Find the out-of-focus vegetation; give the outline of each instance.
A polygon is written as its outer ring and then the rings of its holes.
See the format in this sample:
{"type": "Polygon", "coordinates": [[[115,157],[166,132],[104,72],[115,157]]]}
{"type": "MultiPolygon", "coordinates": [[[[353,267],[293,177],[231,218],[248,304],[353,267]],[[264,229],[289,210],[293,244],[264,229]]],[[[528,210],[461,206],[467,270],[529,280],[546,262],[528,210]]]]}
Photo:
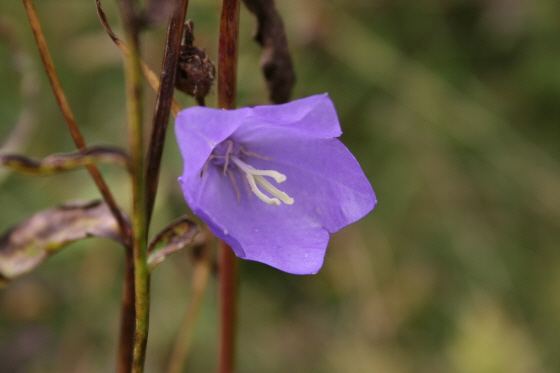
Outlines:
{"type": "MultiPolygon", "coordinates": [[[[286,24],[298,75],[294,98],[328,91],[337,106],[344,131],[342,138],[360,162],[378,194],[379,205],[367,218],[333,235],[323,270],[316,276],[292,276],[252,261],[241,263],[238,363],[240,372],[384,372],[531,373],[560,371],[560,147],[560,4],[557,0],[352,1],[290,0],[277,3],[286,24]]],[[[92,239],[73,244],[46,262],[41,268],[0,290],[0,372],[110,372],[115,366],[124,252],[110,240],[92,239]]],[[[121,56],[96,19],[94,1],[39,0],[35,1],[53,57],[71,105],[88,142],[127,146],[121,56]]],[[[37,158],[74,149],[45,77],[21,2],[4,0],[0,4],[0,138],[5,142],[17,122],[21,131],[11,149],[37,158]]],[[[163,372],[170,348],[188,302],[191,267],[187,252],[170,257],[153,275],[151,328],[147,372],[163,372]]],[[[68,200],[95,198],[99,195],[85,171],[41,178],[0,173],[0,228],[5,229],[33,213],[68,200]]],[[[243,9],[239,58],[239,106],[264,104],[265,86],[258,68],[260,49],[251,39],[255,20],[243,9]]],[[[176,180],[182,164],[170,129],[153,227],[154,232],[187,210],[176,180]]],[[[211,282],[195,334],[195,340],[185,372],[206,372],[214,370],[217,338],[216,289],[211,282]]],[[[191,0],[188,17],[194,21],[196,42],[216,60],[219,1],[191,0]]],[[[157,71],[166,29],[163,25],[144,34],[143,47],[146,61],[157,71]]],[[[129,205],[126,175],[120,167],[103,165],[102,169],[125,209],[129,205]]],[[[114,2],[105,0],[105,9],[116,30],[119,24],[114,2]]],[[[146,111],[148,124],[155,95],[147,89],[146,111]]],[[[180,97],[183,106],[194,105],[192,98],[180,97]]]]}

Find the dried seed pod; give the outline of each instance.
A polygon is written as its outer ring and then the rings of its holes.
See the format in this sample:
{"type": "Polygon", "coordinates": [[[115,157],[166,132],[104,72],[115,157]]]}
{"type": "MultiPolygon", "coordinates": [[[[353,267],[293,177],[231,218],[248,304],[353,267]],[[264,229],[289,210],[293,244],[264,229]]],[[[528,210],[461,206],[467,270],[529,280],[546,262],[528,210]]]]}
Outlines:
{"type": "Polygon", "coordinates": [[[175,84],[176,88],[194,97],[197,101],[199,105],[204,105],[204,99],[208,94],[212,87],[215,74],[215,66],[206,54],[204,50],[193,46],[194,37],[193,32],[193,22],[189,20],[185,22],[185,33],[182,41],[175,84]]]}

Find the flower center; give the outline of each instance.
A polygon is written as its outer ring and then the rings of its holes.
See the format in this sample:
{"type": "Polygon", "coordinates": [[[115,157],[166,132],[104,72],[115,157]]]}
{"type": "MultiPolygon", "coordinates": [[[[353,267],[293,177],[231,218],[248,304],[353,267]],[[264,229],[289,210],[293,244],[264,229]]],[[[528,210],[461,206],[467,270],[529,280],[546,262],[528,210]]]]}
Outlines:
{"type": "Polygon", "coordinates": [[[243,173],[249,185],[251,192],[264,202],[271,205],[281,205],[281,202],[290,205],[294,203],[294,199],[289,197],[287,194],[281,191],[269,182],[265,177],[269,177],[275,180],[276,183],[281,183],[286,180],[286,176],[278,171],[272,170],[259,170],[241,160],[240,156],[252,156],[260,158],[268,159],[247,151],[241,146],[236,146],[233,140],[228,139],[216,147],[210,159],[214,159],[214,163],[218,165],[223,165],[224,174],[228,174],[232,182],[238,196],[238,200],[240,199],[239,194],[231,168],[234,164],[237,169],[243,173]],[[269,197],[259,189],[259,186],[267,192],[274,197],[269,197]]]}

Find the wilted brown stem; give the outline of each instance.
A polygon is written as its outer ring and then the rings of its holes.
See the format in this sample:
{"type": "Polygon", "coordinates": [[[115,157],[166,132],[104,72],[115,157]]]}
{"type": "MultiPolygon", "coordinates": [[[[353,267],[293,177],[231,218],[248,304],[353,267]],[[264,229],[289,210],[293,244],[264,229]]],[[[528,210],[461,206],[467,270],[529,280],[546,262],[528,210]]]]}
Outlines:
{"type": "Polygon", "coordinates": [[[176,5],[170,17],[167,34],[162,67],[161,79],[158,92],[155,111],[153,119],[151,136],[147,154],[145,176],[146,190],[147,218],[149,223],[153,208],[157,192],[161,160],[171,105],[172,104],[178,60],[180,52],[184,21],[188,5],[188,0],[178,0],[176,5]]]}
{"type": "MultiPolygon", "coordinates": [[[[41,25],[32,0],[23,0],[24,4],[29,20],[43,63],[57,102],[66,121],[76,147],[81,150],[86,147],[86,143],[76,123],[73,115],[57,74],[45,39],[43,33],[41,25]]],[[[121,213],[114,198],[97,167],[93,164],[86,167],[93,179],[113,215],[118,223],[124,242],[130,245],[130,227],[121,213]]]]}

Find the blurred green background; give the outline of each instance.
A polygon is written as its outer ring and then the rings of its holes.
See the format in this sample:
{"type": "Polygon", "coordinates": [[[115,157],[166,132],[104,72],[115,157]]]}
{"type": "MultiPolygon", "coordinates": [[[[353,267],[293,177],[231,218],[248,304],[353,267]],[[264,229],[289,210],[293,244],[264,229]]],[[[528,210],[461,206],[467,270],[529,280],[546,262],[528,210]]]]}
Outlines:
{"type": "MultiPolygon", "coordinates": [[[[390,1],[386,0],[285,0],[277,4],[284,18],[298,76],[294,98],[328,91],[337,107],[344,131],[342,139],[354,153],[374,187],[380,204],[365,219],[333,235],[322,271],[313,276],[292,276],[254,262],[241,262],[238,362],[238,372],[373,372],[532,373],[560,371],[560,11],[557,0],[431,0],[390,1]]],[[[0,290],[0,372],[111,372],[115,366],[124,252],[115,243],[102,239],[92,239],[73,244],[47,261],[43,266],[0,290]]],[[[121,56],[98,22],[93,1],[37,0],[36,4],[52,54],[72,108],[88,142],[127,146],[121,56]]],[[[0,140],[12,150],[38,158],[75,149],[49,87],[20,1],[1,1],[0,6],[0,140]]],[[[188,301],[192,267],[187,252],[171,256],[154,274],[147,372],[162,372],[188,301]]],[[[98,198],[98,194],[85,171],[38,179],[4,172],[0,173],[0,227],[4,230],[33,213],[68,200],[98,198]]],[[[266,91],[258,66],[261,50],[251,39],[255,23],[253,17],[243,8],[239,57],[239,106],[265,104],[266,91]]],[[[207,372],[215,369],[217,334],[217,291],[212,279],[203,307],[185,372],[207,372]]],[[[152,232],[187,211],[176,179],[183,167],[170,129],[152,232]]],[[[188,17],[194,21],[196,42],[216,61],[218,0],[191,0],[188,17]]],[[[166,26],[162,25],[142,35],[145,60],[158,71],[166,26]]],[[[102,170],[125,209],[129,207],[129,185],[122,168],[104,164],[102,170]]],[[[105,11],[119,34],[120,30],[114,1],[104,1],[105,11]]],[[[146,89],[147,123],[153,108],[154,94],[146,89]]],[[[192,98],[180,96],[182,106],[194,105],[192,98]]]]}

